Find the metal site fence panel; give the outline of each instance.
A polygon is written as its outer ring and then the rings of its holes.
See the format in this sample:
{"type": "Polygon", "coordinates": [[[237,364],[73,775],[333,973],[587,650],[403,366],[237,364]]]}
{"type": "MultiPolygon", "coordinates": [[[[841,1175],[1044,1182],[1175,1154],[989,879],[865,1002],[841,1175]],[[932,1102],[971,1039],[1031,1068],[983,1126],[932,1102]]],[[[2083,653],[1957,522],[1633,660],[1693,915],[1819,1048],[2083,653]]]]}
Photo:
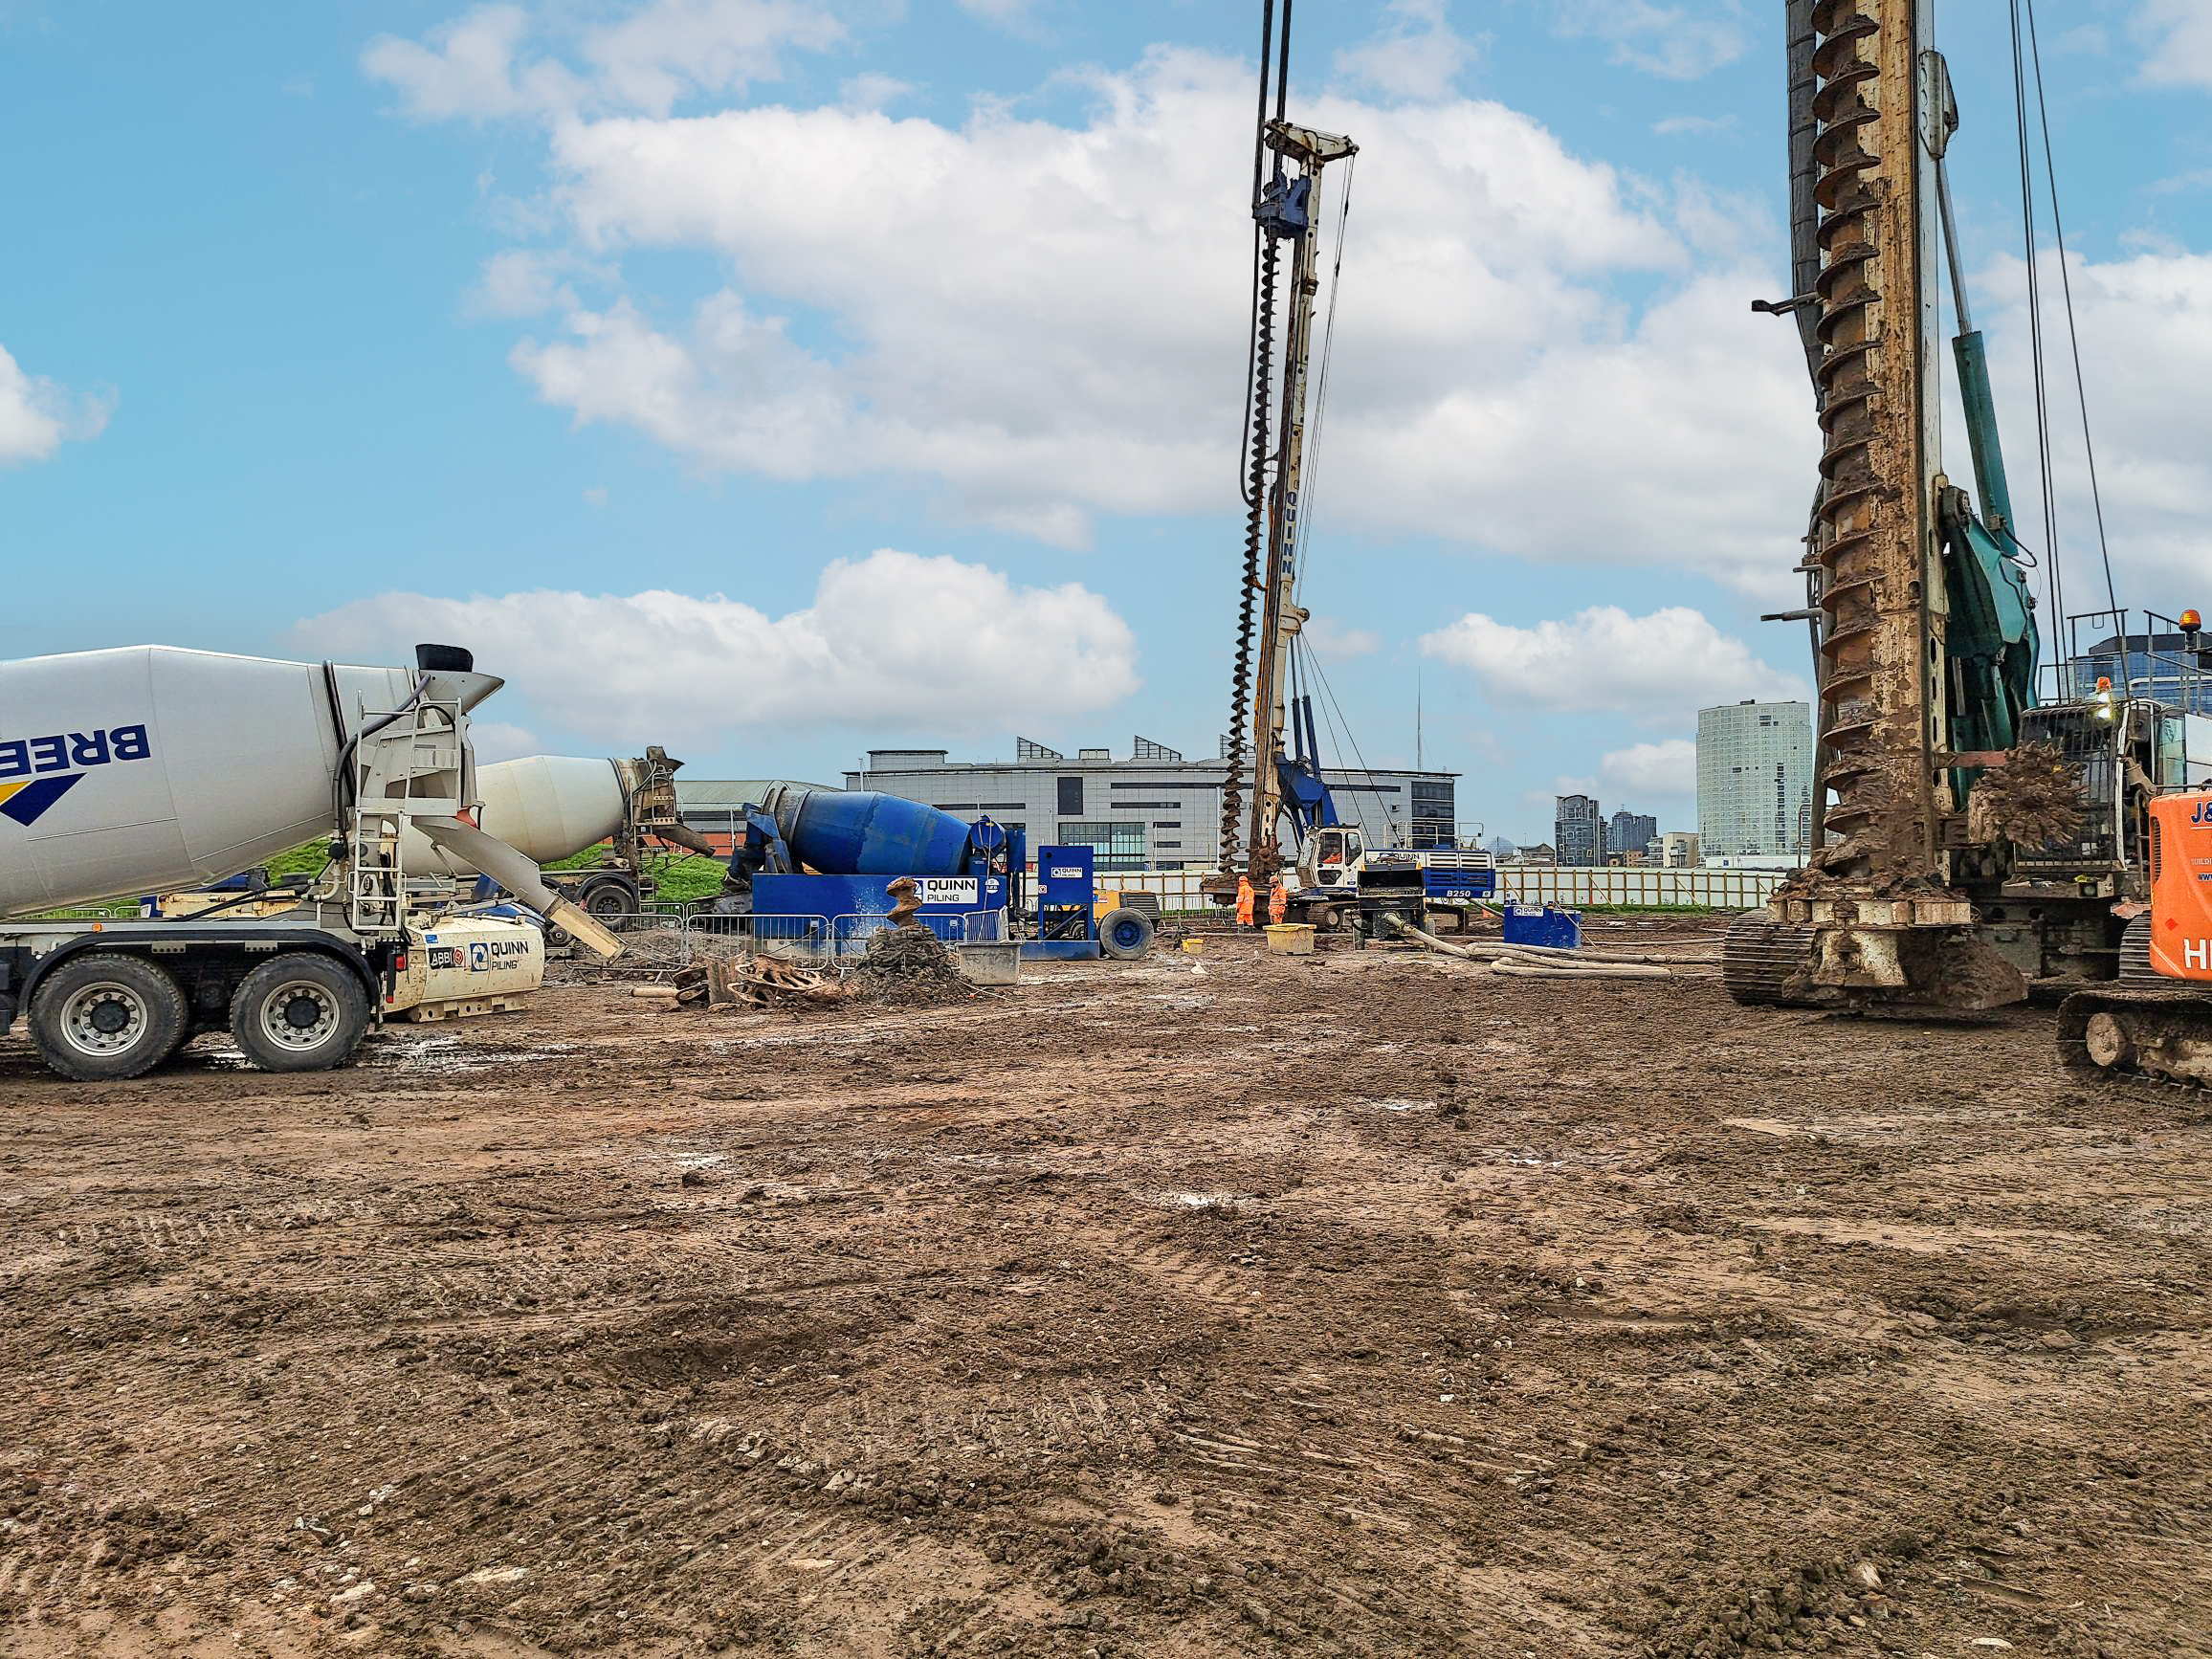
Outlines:
{"type": "Polygon", "coordinates": [[[1498,870],[1499,901],[1561,905],[1748,910],[1762,907],[1789,873],[1760,870],[1515,867],[1508,865],[1498,870]]]}
{"type": "MultiPolygon", "coordinates": [[[[1707,908],[1718,910],[1743,910],[1762,907],[1788,874],[1781,871],[1625,867],[1565,868],[1506,865],[1497,868],[1497,901],[1599,906],[1707,908]]],[[[1161,914],[1226,915],[1200,891],[1207,873],[1186,871],[1117,874],[1098,878],[1098,896],[1152,894],[1161,914]]]]}
{"type": "Polygon", "coordinates": [[[694,914],[682,923],[683,962],[701,957],[764,953],[787,961],[808,963],[827,962],[834,953],[834,940],[830,919],[817,916],[747,914],[738,915],[694,914]]]}
{"type": "MultiPolygon", "coordinates": [[[[995,941],[1006,938],[1004,911],[981,911],[957,915],[927,914],[916,917],[914,921],[928,928],[942,942],[951,946],[966,942],[995,941]]],[[[882,914],[839,916],[831,923],[834,953],[840,956],[864,955],[874,935],[891,925],[888,917],[882,914]]]]}
{"type": "Polygon", "coordinates": [[[1207,873],[1187,871],[1178,872],[1123,873],[1100,875],[1095,881],[1098,897],[1145,894],[1155,896],[1158,913],[1210,911],[1214,908],[1199,889],[1207,873]]]}
{"type": "Polygon", "coordinates": [[[662,933],[681,934],[685,931],[686,918],[681,912],[652,910],[608,913],[592,913],[593,918],[617,935],[662,933]]]}

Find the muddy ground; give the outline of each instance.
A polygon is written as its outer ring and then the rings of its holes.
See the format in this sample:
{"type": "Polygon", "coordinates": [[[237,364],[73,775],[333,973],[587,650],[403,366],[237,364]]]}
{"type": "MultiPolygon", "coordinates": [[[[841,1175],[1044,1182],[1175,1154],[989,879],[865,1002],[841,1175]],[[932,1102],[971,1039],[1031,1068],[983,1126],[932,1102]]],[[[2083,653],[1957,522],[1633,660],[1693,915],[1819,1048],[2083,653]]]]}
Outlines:
{"type": "Polygon", "coordinates": [[[285,1078],[240,1070],[209,1039],[168,1072],[122,1087],[51,1078],[18,1039],[0,1045],[0,1650],[11,1654],[1252,1654],[1697,1655],[1770,1651],[2093,1656],[2212,1653],[2212,1479],[2206,1464],[2212,1116],[2179,1093],[2086,1091],[2054,1068],[2047,1011],[1934,1026],[1736,1009],[1714,984],[1515,982],[1395,952],[1273,960],[1221,944],[1203,960],[1055,968],[1010,993],[937,1012],[647,1013],[617,985],[560,988],[521,1017],[381,1035],[345,1073],[285,1078]]]}

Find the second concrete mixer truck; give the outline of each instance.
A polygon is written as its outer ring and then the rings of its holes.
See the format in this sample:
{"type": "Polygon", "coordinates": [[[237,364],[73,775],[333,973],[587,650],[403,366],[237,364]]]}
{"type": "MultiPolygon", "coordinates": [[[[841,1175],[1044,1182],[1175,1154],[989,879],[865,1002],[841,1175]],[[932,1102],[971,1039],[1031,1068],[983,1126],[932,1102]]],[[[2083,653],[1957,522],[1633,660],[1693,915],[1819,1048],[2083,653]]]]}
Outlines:
{"type": "MultiPolygon", "coordinates": [[[[707,840],[680,822],[674,776],[684,764],[655,744],[635,758],[537,756],[488,763],[477,773],[483,806],[478,826],[542,866],[602,847],[601,855],[583,868],[542,871],[544,884],[611,928],[647,906],[656,895],[650,842],[659,842],[697,856],[721,857],[707,840]]],[[[408,871],[467,879],[480,874],[419,833],[409,840],[405,852],[408,871]]],[[[567,941],[564,930],[555,929],[548,940],[558,945],[567,941]]]]}
{"type": "Polygon", "coordinates": [[[79,1081],[136,1077],[177,1051],[197,1031],[228,1028],[246,1057],[267,1070],[321,1070],[344,1061],[372,1023],[399,1012],[469,1012],[536,986],[542,975],[543,940],[537,924],[509,913],[423,914],[409,903],[406,844],[418,833],[606,957],[622,948],[593,918],[543,883],[531,861],[483,831],[468,714],[501,685],[458,647],[419,646],[414,669],[295,663],[150,646],[0,662],[0,1031],[21,1017],[49,1066],[79,1081]],[[168,891],[227,876],[319,834],[332,836],[334,863],[283,915],[240,917],[209,908],[172,920],[66,914],[107,900],[168,891]]]}

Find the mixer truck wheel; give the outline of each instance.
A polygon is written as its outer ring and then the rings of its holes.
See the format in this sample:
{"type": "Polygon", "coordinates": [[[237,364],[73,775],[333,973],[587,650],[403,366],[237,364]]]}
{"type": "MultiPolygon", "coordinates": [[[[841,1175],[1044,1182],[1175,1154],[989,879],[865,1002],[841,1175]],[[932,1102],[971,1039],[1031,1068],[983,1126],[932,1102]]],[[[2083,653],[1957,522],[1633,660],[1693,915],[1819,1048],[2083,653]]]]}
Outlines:
{"type": "Polygon", "coordinates": [[[619,929],[620,919],[636,913],[641,906],[637,894],[622,882],[607,881],[588,888],[582,901],[582,908],[590,916],[611,929],[619,929]]]}
{"type": "Polygon", "coordinates": [[[47,1065],[69,1079],[82,1081],[128,1079],[145,1073],[174,1052],[188,1028],[185,996],[173,977],[148,961],[116,952],[99,951],[79,956],[56,967],[40,981],[32,1000],[29,1018],[33,1036],[47,1065]]]}
{"type": "Polygon", "coordinates": [[[370,1013],[368,999],[358,978],[342,963],[312,952],[291,952],[272,959],[250,972],[231,1002],[231,1029],[243,1053],[260,1069],[275,1072],[327,1070],[343,1063],[354,1051],[365,1030],[370,1013]]]}
{"type": "Polygon", "coordinates": [[[1131,908],[1117,908],[1107,913],[1098,923],[1099,945],[1103,954],[1114,959],[1128,961],[1140,959],[1146,954],[1154,939],[1154,923],[1143,912],[1131,908]]]}

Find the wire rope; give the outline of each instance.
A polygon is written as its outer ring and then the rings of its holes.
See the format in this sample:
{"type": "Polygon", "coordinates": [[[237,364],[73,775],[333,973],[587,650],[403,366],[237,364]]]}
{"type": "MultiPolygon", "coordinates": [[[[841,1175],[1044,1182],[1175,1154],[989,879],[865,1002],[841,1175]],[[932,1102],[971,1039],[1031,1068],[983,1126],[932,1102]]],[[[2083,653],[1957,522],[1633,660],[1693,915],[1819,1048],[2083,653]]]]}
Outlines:
{"type": "Polygon", "coordinates": [[[2033,390],[2038,440],[2039,492],[2044,528],[2046,587],[2055,627],[2063,627],[2066,614],[2052,467],[2046,371],[2044,349],[2033,178],[2033,151],[2030,140],[2026,55],[2024,49],[2022,0],[2009,0],[2017,131],[2033,390]]]}
{"type": "Polygon", "coordinates": [[[2038,119],[2041,127],[2055,247],[2058,254],[2064,304],[2093,510],[2109,605],[2116,614],[2119,608],[2101,499],[2101,491],[2086,397],[2086,389],[2059,200],[2052,143],[2040,61],[2040,46],[2032,0],[2027,0],[2025,10],[2030,55],[2034,71],[2038,119]]]}

